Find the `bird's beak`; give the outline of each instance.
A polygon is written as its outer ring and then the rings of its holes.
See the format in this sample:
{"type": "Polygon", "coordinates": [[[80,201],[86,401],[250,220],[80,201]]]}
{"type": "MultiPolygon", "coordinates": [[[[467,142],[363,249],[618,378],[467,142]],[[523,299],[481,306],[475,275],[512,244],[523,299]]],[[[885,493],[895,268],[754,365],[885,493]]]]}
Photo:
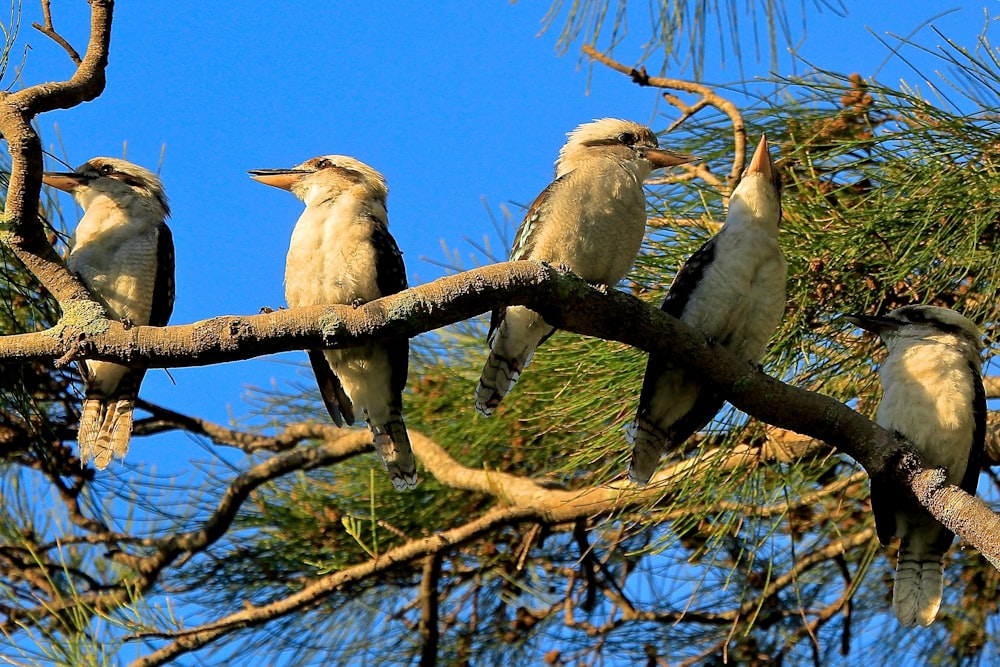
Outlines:
{"type": "Polygon", "coordinates": [[[88,176],[73,172],[44,172],[42,178],[43,183],[47,185],[68,193],[72,193],[76,188],[90,180],[88,176]]]}
{"type": "Polygon", "coordinates": [[[845,314],[842,318],[861,328],[873,333],[880,335],[884,333],[898,329],[900,325],[899,321],[886,317],[861,314],[845,314]]]}
{"type": "Polygon", "coordinates": [[[641,153],[647,160],[653,164],[654,168],[670,167],[690,163],[698,160],[698,157],[675,151],[657,148],[642,148],[641,153]]]}
{"type": "Polygon", "coordinates": [[[257,170],[248,170],[250,177],[257,181],[270,186],[285,190],[289,190],[303,177],[311,173],[311,171],[292,169],[261,169],[257,170]]]}
{"type": "Polygon", "coordinates": [[[761,139],[753,155],[750,163],[747,169],[747,173],[760,173],[769,181],[774,181],[774,176],[775,172],[768,145],[766,135],[762,135],[761,139]]]}

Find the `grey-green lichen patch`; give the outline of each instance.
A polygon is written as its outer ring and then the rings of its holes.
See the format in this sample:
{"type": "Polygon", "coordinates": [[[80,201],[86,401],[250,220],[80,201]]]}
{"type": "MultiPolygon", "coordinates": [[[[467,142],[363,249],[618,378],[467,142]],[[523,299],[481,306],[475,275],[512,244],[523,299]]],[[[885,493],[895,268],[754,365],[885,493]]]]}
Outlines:
{"type": "Polygon", "coordinates": [[[319,317],[318,323],[325,340],[329,340],[334,338],[339,334],[345,331],[345,325],[343,319],[338,316],[335,312],[328,312],[319,317]]]}
{"type": "Polygon", "coordinates": [[[57,324],[46,331],[47,335],[57,338],[62,338],[67,329],[90,336],[106,333],[110,327],[110,322],[107,318],[105,311],[101,305],[92,301],[72,301],[63,305],[63,315],[57,324]]]}

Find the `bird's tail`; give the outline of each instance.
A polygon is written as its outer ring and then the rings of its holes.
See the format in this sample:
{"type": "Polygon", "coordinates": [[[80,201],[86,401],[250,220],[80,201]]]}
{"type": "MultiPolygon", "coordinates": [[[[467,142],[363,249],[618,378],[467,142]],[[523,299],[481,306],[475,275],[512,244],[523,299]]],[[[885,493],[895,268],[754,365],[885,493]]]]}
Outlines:
{"type": "Polygon", "coordinates": [[[646,485],[658,467],[660,457],[667,447],[668,439],[667,433],[650,420],[640,415],[626,427],[626,440],[633,445],[631,460],[628,469],[628,476],[631,481],[641,485],[646,485]]]}
{"type": "Polygon", "coordinates": [[[943,590],[943,558],[909,552],[901,545],[897,563],[893,595],[893,610],[900,624],[906,626],[919,625],[927,628],[935,619],[941,602],[943,590]]]}
{"type": "Polygon", "coordinates": [[[482,415],[487,417],[493,414],[496,408],[507,393],[514,387],[521,372],[531,359],[532,353],[522,360],[515,357],[504,357],[492,349],[483,368],[476,390],[475,397],[476,410],[482,415]]]}
{"type": "Polygon", "coordinates": [[[87,396],[83,402],[78,437],[81,463],[85,465],[92,461],[97,469],[106,469],[113,457],[124,458],[128,450],[133,424],[134,398],[109,398],[102,396],[87,396]]]}
{"type": "Polygon", "coordinates": [[[416,465],[406,428],[399,411],[394,409],[390,414],[389,420],[384,424],[370,424],[375,449],[386,469],[396,490],[401,491],[414,489],[419,481],[416,470],[416,465]]]}

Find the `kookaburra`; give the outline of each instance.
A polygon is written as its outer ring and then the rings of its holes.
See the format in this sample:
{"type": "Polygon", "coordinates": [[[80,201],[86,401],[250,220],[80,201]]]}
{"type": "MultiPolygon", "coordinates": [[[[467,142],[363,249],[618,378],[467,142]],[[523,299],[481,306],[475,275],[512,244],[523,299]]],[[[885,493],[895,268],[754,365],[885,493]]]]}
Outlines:
{"type": "MultiPolygon", "coordinates": [[[[697,250],[679,270],[661,307],[663,311],[697,329],[748,363],[759,363],[784,312],[787,266],[777,239],[781,218],[780,181],[771,159],[766,137],[762,137],[738,184],[732,193],[726,220],[720,231],[697,250]]],[[[628,475],[635,483],[646,484],[655,471],[662,453],[680,444],[711,421],[725,401],[713,392],[703,389],[697,373],[674,364],[668,354],[652,354],[648,361],[635,420],[628,428],[627,436],[634,446],[628,475]]]]}
{"type": "MultiPolygon", "coordinates": [[[[353,158],[336,154],[313,158],[291,169],[250,170],[252,179],[291,192],[307,206],[293,229],[286,265],[285,297],[290,307],[335,304],[360,305],[408,288],[403,257],[388,229],[386,180],[379,172],[353,158]]],[[[415,463],[402,414],[402,396],[408,376],[409,340],[404,338],[347,349],[307,351],[328,413],[337,425],[353,424],[357,414],[362,415],[370,427],[375,448],[397,490],[413,489],[418,482],[415,463]]]]}
{"type": "MultiPolygon", "coordinates": [[[[516,234],[510,260],[534,260],[565,267],[590,283],[611,287],[617,284],[631,268],[642,242],[646,220],[646,200],[642,185],[653,169],[683,164],[695,160],[692,156],[659,148],[657,138],[648,127],[625,120],[607,118],[581,125],[571,132],[556,161],[555,179],[534,200],[516,234]]],[[[493,310],[488,337],[490,351],[475,393],[476,410],[485,416],[490,416],[515,383],[537,347],[555,331],[536,313],[524,307],[513,306],[493,310]]]]}
{"type": "MultiPolygon", "coordinates": [[[[44,173],[43,181],[48,185],[70,193],[85,212],[74,232],[67,267],[78,275],[105,308],[109,316],[129,326],[144,325],[165,326],[172,312],[174,300],[174,251],[171,233],[165,222],[169,209],[162,185],[153,172],[121,159],[98,157],[85,162],[72,173],[44,173]]],[[[134,404],[146,369],[131,369],[111,362],[85,361],[82,368],[86,387],[78,435],[81,463],[86,464],[92,460],[98,469],[105,469],[114,455],[122,459],[127,452],[132,429],[134,404]]]]}
{"type": "MultiPolygon", "coordinates": [[[[981,470],[986,431],[986,399],[981,373],[982,338],[977,325],[951,309],[926,305],[910,305],[893,310],[884,316],[850,315],[845,319],[880,336],[889,352],[879,371],[883,394],[875,420],[882,427],[901,436],[920,452],[929,468],[944,468],[947,482],[975,495],[981,470]]],[[[955,536],[920,507],[915,507],[871,480],[871,501],[879,540],[886,546],[895,535],[900,537],[893,594],[893,611],[902,626],[929,626],[936,617],[942,598],[944,557],[955,536]]]]}

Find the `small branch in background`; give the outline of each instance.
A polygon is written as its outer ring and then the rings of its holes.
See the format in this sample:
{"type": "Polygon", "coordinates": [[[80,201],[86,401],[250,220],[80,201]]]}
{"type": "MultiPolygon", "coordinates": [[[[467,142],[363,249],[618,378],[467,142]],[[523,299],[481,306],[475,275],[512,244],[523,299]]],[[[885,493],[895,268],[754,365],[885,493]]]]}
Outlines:
{"type": "Polygon", "coordinates": [[[308,440],[333,440],[346,432],[331,424],[309,422],[292,424],[273,436],[264,435],[231,429],[203,419],[182,414],[154,404],[139,398],[136,402],[136,407],[150,413],[153,417],[136,420],[134,427],[134,435],[146,436],[170,431],[181,430],[208,438],[217,445],[235,447],[247,453],[267,451],[276,453],[289,450],[308,440]]]}
{"type": "Polygon", "coordinates": [[[402,563],[438,553],[446,552],[503,526],[514,525],[541,518],[539,511],[533,508],[514,508],[498,507],[465,524],[418,539],[385,552],[377,559],[369,560],[308,582],[301,590],[279,600],[233,613],[216,621],[187,629],[163,633],[138,633],[135,638],[170,638],[174,641],[130,663],[130,667],[151,667],[165,664],[177,657],[199,648],[219,638],[245,628],[256,627],[309,606],[353,582],[363,580],[397,567],[402,563]]]}
{"type": "Polygon", "coordinates": [[[439,635],[439,585],[441,573],[442,554],[438,552],[430,555],[425,558],[420,588],[421,618],[419,630],[422,644],[421,648],[420,667],[434,667],[437,663],[439,635]]]}
{"type": "MultiPolygon", "coordinates": [[[[108,62],[113,10],[113,0],[90,0],[91,13],[89,41],[86,52],[73,76],[68,80],[34,85],[12,92],[0,92],[0,132],[6,141],[11,157],[11,165],[3,223],[0,227],[0,240],[12,250],[26,267],[59,302],[65,312],[67,303],[76,302],[100,308],[81,281],[68,271],[49,241],[38,215],[43,159],[41,140],[32,124],[37,115],[56,109],[73,107],[96,98],[103,92],[106,82],[105,70],[108,62]]],[[[51,25],[51,15],[46,21],[51,25]]]]}
{"type": "Polygon", "coordinates": [[[33,22],[32,27],[47,36],[63,48],[75,65],[80,66],[83,62],[79,54],[54,28],[51,16],[50,0],[41,0],[44,24],[33,22]]]}

